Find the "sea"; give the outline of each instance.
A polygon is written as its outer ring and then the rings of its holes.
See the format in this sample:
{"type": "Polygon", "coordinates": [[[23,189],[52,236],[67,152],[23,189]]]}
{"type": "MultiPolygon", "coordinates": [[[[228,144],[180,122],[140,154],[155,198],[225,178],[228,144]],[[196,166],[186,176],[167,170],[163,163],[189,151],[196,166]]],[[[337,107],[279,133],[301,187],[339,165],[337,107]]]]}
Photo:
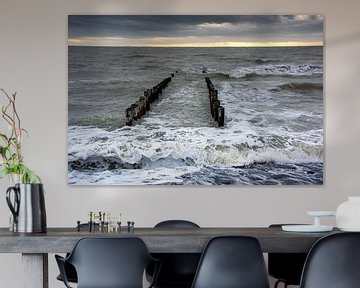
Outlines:
{"type": "Polygon", "coordinates": [[[68,184],[73,185],[257,185],[323,185],[323,113],[324,109],[323,92],[323,47],[209,48],[102,47],[68,46],[68,184]],[[145,91],[171,75],[175,76],[157,101],[152,103],[151,110],[140,120],[134,122],[133,126],[125,126],[125,109],[138,100],[145,91]],[[209,77],[218,91],[218,97],[225,109],[225,126],[219,128],[212,118],[205,77],[209,77]]]}

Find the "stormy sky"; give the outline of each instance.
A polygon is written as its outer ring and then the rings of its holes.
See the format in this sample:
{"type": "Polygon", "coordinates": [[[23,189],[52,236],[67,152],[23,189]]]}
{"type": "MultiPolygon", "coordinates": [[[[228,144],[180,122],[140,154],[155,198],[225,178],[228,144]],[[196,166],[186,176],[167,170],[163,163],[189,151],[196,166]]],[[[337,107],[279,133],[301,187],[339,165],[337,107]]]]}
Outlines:
{"type": "Polygon", "coordinates": [[[68,44],[82,46],[139,46],[162,47],[237,47],[260,46],[304,46],[323,45],[323,18],[319,15],[244,15],[198,16],[194,15],[144,16],[105,15],[101,16],[93,15],[68,15],[68,44]]]}

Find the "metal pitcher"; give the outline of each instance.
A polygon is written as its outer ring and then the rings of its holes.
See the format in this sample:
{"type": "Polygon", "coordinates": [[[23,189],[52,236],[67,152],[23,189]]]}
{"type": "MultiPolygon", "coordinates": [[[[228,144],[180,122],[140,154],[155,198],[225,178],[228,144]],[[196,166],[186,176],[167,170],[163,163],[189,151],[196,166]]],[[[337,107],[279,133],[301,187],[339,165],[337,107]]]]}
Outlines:
{"type": "Polygon", "coordinates": [[[9,207],[13,215],[13,232],[32,233],[38,233],[47,232],[45,204],[44,193],[42,184],[16,184],[16,185],[7,189],[6,194],[6,200],[9,207]],[[12,198],[12,193],[14,194],[12,198]]]}

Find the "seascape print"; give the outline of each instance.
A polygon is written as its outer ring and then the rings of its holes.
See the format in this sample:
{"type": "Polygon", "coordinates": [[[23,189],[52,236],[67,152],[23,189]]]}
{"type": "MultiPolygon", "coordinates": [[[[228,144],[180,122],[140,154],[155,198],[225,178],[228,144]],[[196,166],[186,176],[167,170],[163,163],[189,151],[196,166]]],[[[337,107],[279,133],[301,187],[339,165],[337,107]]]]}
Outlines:
{"type": "Polygon", "coordinates": [[[323,143],[323,18],[319,15],[174,16],[68,15],[68,184],[73,185],[323,185],[323,143]]]}

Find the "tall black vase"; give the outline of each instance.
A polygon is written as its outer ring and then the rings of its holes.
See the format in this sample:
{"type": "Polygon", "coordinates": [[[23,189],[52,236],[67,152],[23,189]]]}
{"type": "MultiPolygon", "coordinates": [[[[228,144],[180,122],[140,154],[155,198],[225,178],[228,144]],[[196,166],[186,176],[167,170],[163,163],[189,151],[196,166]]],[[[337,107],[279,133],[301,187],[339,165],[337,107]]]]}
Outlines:
{"type": "Polygon", "coordinates": [[[15,186],[8,188],[6,192],[6,200],[10,210],[11,210],[14,219],[13,224],[13,231],[23,233],[43,233],[47,232],[46,215],[45,203],[43,185],[41,184],[15,184],[15,186]]]}

